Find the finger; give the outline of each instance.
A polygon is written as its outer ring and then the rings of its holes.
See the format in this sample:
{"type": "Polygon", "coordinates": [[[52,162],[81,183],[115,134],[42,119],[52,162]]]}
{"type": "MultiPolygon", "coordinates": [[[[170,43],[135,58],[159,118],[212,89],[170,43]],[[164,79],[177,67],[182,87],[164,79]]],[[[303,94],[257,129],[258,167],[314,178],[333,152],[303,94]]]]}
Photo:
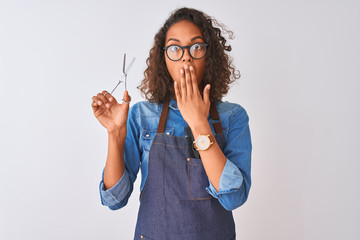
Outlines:
{"type": "Polygon", "coordinates": [[[210,104],[210,97],[209,99],[210,93],[210,84],[207,84],[204,89],[203,94],[204,99],[203,99],[205,104],[210,104]]]}
{"type": "Polygon", "coordinates": [[[93,100],[92,104],[92,108],[95,115],[97,117],[100,113],[101,112],[105,111],[105,107],[101,100],[96,96],[93,96],[92,99],[93,100]],[[99,105],[99,102],[103,104],[99,105]]]}
{"type": "Polygon", "coordinates": [[[189,68],[192,82],[192,86],[193,94],[198,94],[200,93],[198,88],[198,84],[196,74],[194,69],[191,65],[189,68]]]}
{"type": "Polygon", "coordinates": [[[124,93],[123,97],[124,101],[128,102],[132,101],[131,100],[130,94],[129,96],[127,89],[124,93]]]}
{"type": "Polygon", "coordinates": [[[185,79],[186,85],[187,97],[191,98],[193,94],[192,83],[190,72],[188,65],[186,65],[184,66],[185,70],[185,79]]]}
{"type": "Polygon", "coordinates": [[[181,99],[185,100],[187,96],[187,94],[185,75],[184,69],[180,69],[180,89],[181,99]]]}
{"type": "Polygon", "coordinates": [[[102,93],[107,101],[105,104],[106,108],[109,108],[117,102],[115,98],[108,92],[107,91],[103,91],[102,93]]]}
{"type": "Polygon", "coordinates": [[[178,102],[182,101],[181,100],[181,96],[178,84],[175,80],[174,83],[174,87],[176,100],[178,102]]]}
{"type": "Polygon", "coordinates": [[[104,90],[102,93],[109,102],[112,102],[114,99],[114,97],[108,92],[104,90]]]}
{"type": "Polygon", "coordinates": [[[130,95],[129,95],[127,90],[126,90],[123,95],[123,101],[122,105],[125,105],[125,110],[127,110],[128,112],[129,108],[129,107],[131,99],[130,95]]]}
{"type": "Polygon", "coordinates": [[[93,105],[99,107],[100,106],[100,102],[101,104],[102,102],[97,96],[93,96],[92,101],[93,99],[93,105]]]}
{"type": "Polygon", "coordinates": [[[98,93],[97,95],[93,97],[93,101],[94,101],[93,105],[98,107],[105,108],[103,109],[108,108],[111,106],[109,106],[107,107],[106,105],[108,101],[106,99],[103,95],[102,93],[98,93]]]}
{"type": "Polygon", "coordinates": [[[108,91],[103,91],[102,93],[98,93],[97,95],[98,101],[97,100],[98,105],[105,107],[106,107],[105,104],[109,102],[108,101],[106,97],[103,95],[108,91]]]}
{"type": "Polygon", "coordinates": [[[95,101],[93,101],[91,105],[94,112],[98,110],[99,107],[97,105],[95,101]]]}

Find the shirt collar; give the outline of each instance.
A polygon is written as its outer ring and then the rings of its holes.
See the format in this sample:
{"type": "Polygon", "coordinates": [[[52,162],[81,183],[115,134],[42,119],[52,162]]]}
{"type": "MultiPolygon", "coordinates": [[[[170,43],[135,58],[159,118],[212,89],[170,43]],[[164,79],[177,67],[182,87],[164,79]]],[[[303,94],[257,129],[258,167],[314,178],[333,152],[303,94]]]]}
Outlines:
{"type": "Polygon", "coordinates": [[[172,98],[169,102],[169,106],[171,109],[179,111],[177,104],[177,102],[173,99],[172,98]]]}

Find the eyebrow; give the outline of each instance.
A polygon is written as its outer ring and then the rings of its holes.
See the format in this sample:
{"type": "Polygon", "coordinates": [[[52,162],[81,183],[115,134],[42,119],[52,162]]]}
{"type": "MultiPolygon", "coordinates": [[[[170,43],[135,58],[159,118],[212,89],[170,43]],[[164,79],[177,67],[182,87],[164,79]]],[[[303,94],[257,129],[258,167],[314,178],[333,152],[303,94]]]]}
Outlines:
{"type": "Polygon", "coordinates": [[[167,42],[172,41],[181,42],[177,39],[173,38],[169,38],[167,42]]]}
{"type": "MultiPolygon", "coordinates": [[[[167,42],[172,41],[180,42],[178,39],[174,38],[169,38],[167,42]]],[[[191,39],[191,41],[193,41],[196,39],[200,39],[202,40],[204,39],[200,36],[197,36],[191,39]]]]}
{"type": "Polygon", "coordinates": [[[191,41],[193,41],[196,39],[200,39],[202,40],[204,39],[200,36],[197,36],[191,39],[191,41]]]}

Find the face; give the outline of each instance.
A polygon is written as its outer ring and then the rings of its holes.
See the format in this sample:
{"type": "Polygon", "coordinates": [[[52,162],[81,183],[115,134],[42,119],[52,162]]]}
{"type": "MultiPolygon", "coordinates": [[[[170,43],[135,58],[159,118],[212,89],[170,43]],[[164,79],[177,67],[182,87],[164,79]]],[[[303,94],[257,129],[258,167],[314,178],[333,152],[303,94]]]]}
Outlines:
{"type": "MultiPolygon", "coordinates": [[[[189,21],[183,20],[172,25],[168,30],[166,34],[165,47],[174,44],[181,46],[188,46],[195,43],[205,43],[201,30],[193,23],[189,21]]],[[[181,59],[177,61],[173,61],[168,58],[164,50],[164,55],[167,68],[173,80],[179,82],[180,80],[180,69],[183,69],[186,64],[189,68],[191,65],[194,69],[197,78],[198,84],[200,84],[202,80],[204,72],[205,64],[205,57],[199,59],[195,59],[190,56],[188,49],[184,49],[184,53],[181,59]]]]}

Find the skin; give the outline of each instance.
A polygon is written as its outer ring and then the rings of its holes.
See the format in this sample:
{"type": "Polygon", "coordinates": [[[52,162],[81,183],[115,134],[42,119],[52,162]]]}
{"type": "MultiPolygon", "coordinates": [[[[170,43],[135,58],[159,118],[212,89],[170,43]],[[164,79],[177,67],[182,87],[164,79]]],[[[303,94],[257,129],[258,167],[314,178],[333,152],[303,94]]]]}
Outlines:
{"type": "MultiPolygon", "coordinates": [[[[192,59],[186,48],[184,54],[181,60],[175,62],[170,60],[165,56],[167,68],[174,82],[174,86],[177,104],[181,114],[190,127],[195,138],[200,135],[213,135],[207,118],[209,114],[210,104],[209,96],[210,88],[209,84],[204,88],[203,99],[201,96],[198,86],[203,77],[206,59],[192,59]]],[[[114,97],[109,94],[105,96],[106,90],[92,97],[92,108],[95,116],[98,120],[108,131],[108,152],[104,174],[104,185],[106,189],[113,187],[120,179],[123,175],[125,169],[123,156],[125,140],[127,132],[126,125],[128,114],[129,104],[125,103],[119,104],[114,97]]],[[[195,24],[188,21],[181,21],[172,25],[167,32],[166,37],[165,46],[173,44],[177,44],[181,46],[187,46],[197,42],[204,42],[202,32],[195,24]]],[[[216,141],[206,151],[199,151],[207,176],[217,191],[219,191],[220,178],[226,162],[226,158],[216,141]]],[[[130,102],[130,97],[126,90],[123,99],[130,102]]]]}
{"type": "MultiPolygon", "coordinates": [[[[106,189],[108,189],[115,185],[120,179],[123,174],[125,169],[123,155],[124,157],[124,148],[126,135],[127,133],[126,124],[129,108],[129,104],[127,103],[118,103],[115,98],[108,93],[105,97],[104,95],[107,91],[104,90],[103,92],[99,93],[95,96],[93,96],[92,108],[95,116],[102,125],[107,129],[108,135],[108,152],[105,166],[104,175],[104,185],[106,189]]],[[[122,98],[127,102],[129,102],[131,99],[126,90],[122,98]]]]}
{"type": "MultiPolygon", "coordinates": [[[[180,21],[180,22],[173,24],[168,30],[166,35],[165,46],[168,46],[174,44],[182,46],[188,46],[195,43],[205,43],[203,35],[201,31],[194,23],[187,21],[180,21]]],[[[187,49],[185,49],[183,57],[178,61],[171,61],[166,55],[165,50],[164,52],[165,62],[168,70],[173,80],[180,83],[180,70],[185,68],[186,66],[193,67],[198,76],[199,84],[203,76],[205,65],[205,58],[199,59],[192,59],[187,49]]]]}
{"type": "MultiPolygon", "coordinates": [[[[207,84],[203,91],[204,100],[202,97],[198,87],[202,80],[205,67],[206,58],[198,59],[193,59],[189,54],[187,48],[182,58],[178,61],[171,61],[165,56],[167,68],[174,81],[174,86],[177,104],[181,114],[191,129],[195,139],[200,135],[213,135],[207,118],[209,114],[210,104],[209,94],[211,85],[207,84]]],[[[210,181],[217,191],[219,191],[220,178],[226,163],[226,158],[216,141],[207,150],[199,151],[205,171],[210,181]]],[[[175,43],[181,46],[187,46],[196,42],[204,42],[202,32],[194,23],[187,21],[180,21],[170,27],[166,35],[166,46],[175,43]]]]}

